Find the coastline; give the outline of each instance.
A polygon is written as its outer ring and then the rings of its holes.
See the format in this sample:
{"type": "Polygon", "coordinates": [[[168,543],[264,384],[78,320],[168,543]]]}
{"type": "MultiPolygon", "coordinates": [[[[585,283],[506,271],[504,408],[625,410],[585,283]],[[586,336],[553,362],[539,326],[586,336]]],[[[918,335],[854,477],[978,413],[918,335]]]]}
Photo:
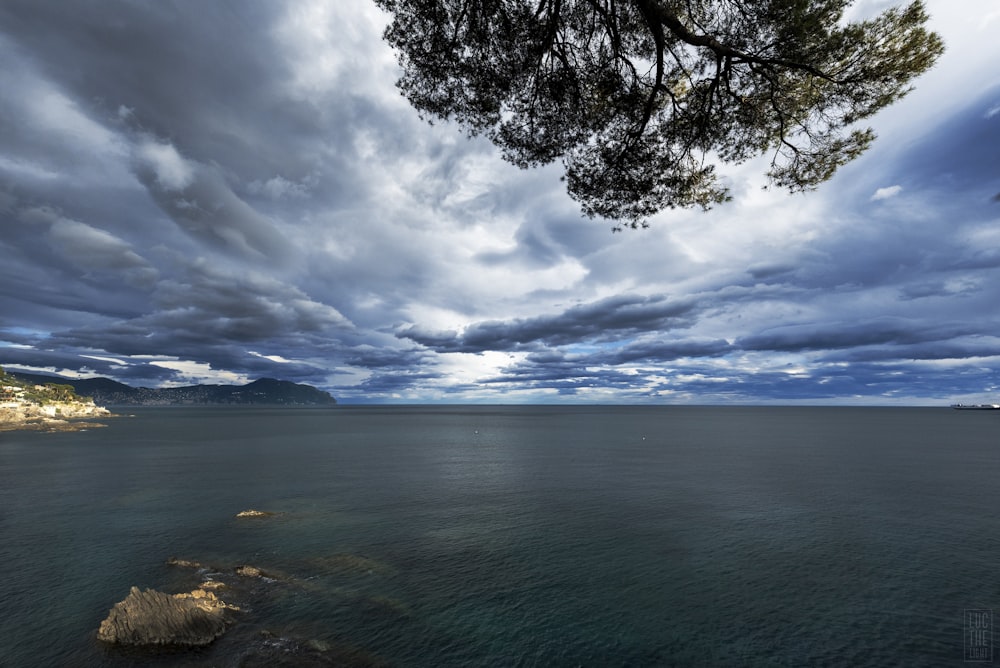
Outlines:
{"type": "Polygon", "coordinates": [[[74,401],[64,401],[62,402],[50,402],[43,405],[21,403],[15,406],[0,406],[0,432],[15,431],[32,431],[67,432],[108,426],[93,420],[100,418],[116,417],[109,409],[88,402],[74,401]]]}

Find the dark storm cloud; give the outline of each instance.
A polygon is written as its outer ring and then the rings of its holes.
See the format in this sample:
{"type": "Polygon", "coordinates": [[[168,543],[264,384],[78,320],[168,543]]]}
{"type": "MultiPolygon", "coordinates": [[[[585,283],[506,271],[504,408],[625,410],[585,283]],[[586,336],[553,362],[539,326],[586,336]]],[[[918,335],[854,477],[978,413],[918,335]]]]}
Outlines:
{"type": "Polygon", "coordinates": [[[1000,379],[1000,373],[987,367],[965,369],[957,374],[953,369],[908,363],[843,364],[815,365],[808,372],[800,369],[745,371],[730,367],[723,373],[716,367],[694,363],[686,365],[682,373],[675,369],[640,368],[627,373],[612,369],[583,370],[571,365],[552,364],[535,367],[519,366],[489,381],[498,385],[525,386],[572,395],[582,395],[586,389],[615,388],[617,400],[638,401],[655,398],[659,401],[697,401],[702,398],[714,403],[721,401],[740,403],[766,401],[789,402],[869,402],[873,400],[888,402],[899,397],[919,399],[959,394],[973,388],[995,387],[1000,379]]]}
{"type": "Polygon", "coordinates": [[[156,268],[144,258],[125,240],[109,232],[63,216],[46,207],[21,209],[6,217],[0,228],[0,251],[8,249],[4,263],[0,263],[0,302],[13,303],[7,313],[25,313],[42,309],[87,312],[100,303],[109,314],[135,313],[144,306],[143,294],[152,287],[159,274],[156,268]]]}
{"type": "Polygon", "coordinates": [[[148,262],[137,254],[127,243],[105,231],[96,229],[83,223],[66,219],[62,219],[54,223],[49,232],[50,241],[66,261],[85,271],[107,271],[116,273],[127,281],[135,281],[145,284],[152,284],[156,278],[156,271],[148,262]]]}
{"type": "Polygon", "coordinates": [[[125,355],[148,354],[154,349],[160,354],[179,356],[191,355],[203,346],[208,350],[224,342],[246,345],[264,340],[288,338],[301,341],[312,335],[334,328],[350,327],[350,323],[332,307],[314,301],[298,289],[266,276],[246,271],[226,270],[221,267],[197,264],[191,267],[186,281],[172,280],[160,281],[153,294],[157,310],[128,320],[68,330],[53,335],[51,343],[97,349],[125,355]]]}
{"type": "Polygon", "coordinates": [[[164,282],[158,286],[156,297],[161,310],[155,317],[175,321],[180,328],[194,329],[196,325],[219,328],[233,327],[232,335],[242,340],[257,340],[291,332],[308,334],[334,327],[348,328],[352,324],[331,306],[315,301],[299,289],[269,276],[249,270],[227,269],[217,266],[199,264],[191,267],[187,281],[164,282]]]}
{"type": "MultiPolygon", "coordinates": [[[[32,345],[127,355],[159,355],[200,362],[218,370],[324,381],[328,372],[310,364],[276,362],[247,353],[250,346],[287,358],[327,350],[331,331],[351,326],[337,310],[271,272],[287,264],[295,248],[284,220],[265,213],[273,203],[300,200],[314,188],[325,194],[338,190],[322,180],[320,166],[342,178],[358,173],[315,158],[326,147],[317,137],[327,123],[348,137],[351,129],[336,119],[338,104],[326,110],[277,91],[287,86],[288,65],[274,41],[276,12],[243,2],[234,10],[215,5],[197,10],[197,25],[185,25],[191,17],[181,6],[118,4],[58,7],[56,3],[7,3],[0,10],[14,30],[1,44],[13,58],[23,58],[26,82],[55,101],[55,124],[78,140],[80,126],[105,148],[74,174],[44,171],[72,166],[63,137],[28,131],[40,108],[29,104],[0,107],[22,131],[1,134],[20,157],[16,162],[0,162],[0,169],[14,170],[0,210],[7,219],[0,232],[13,260],[1,267],[0,305],[9,304],[8,312],[46,324],[52,336],[33,337],[32,345]],[[89,174],[105,169],[119,182],[106,179],[94,191],[79,187],[89,174]],[[60,213],[73,208],[77,220],[60,213]],[[47,83],[30,75],[44,72],[47,83]],[[216,258],[217,250],[235,262],[216,258]],[[178,40],[177,29],[190,29],[178,40]]],[[[134,365],[101,369],[119,377],[164,378],[134,365]]],[[[372,106],[366,102],[347,116],[361,119],[372,106]]],[[[80,368],[88,362],[79,356],[65,368],[80,368]]]]}
{"type": "Polygon", "coordinates": [[[522,361],[505,369],[504,375],[549,379],[598,375],[593,369],[605,369],[642,362],[656,364],[686,358],[712,358],[736,351],[733,346],[724,340],[687,340],[683,339],[673,340],[654,339],[636,341],[620,346],[601,347],[591,352],[577,353],[566,353],[556,348],[527,355],[522,361]]]}
{"type": "Polygon", "coordinates": [[[592,352],[569,354],[555,349],[529,354],[522,359],[502,369],[500,374],[481,381],[486,384],[558,390],[562,392],[603,388],[615,388],[622,390],[647,386],[655,383],[650,378],[663,375],[663,368],[658,364],[683,358],[718,357],[734,350],[725,340],[674,341],[640,341],[619,348],[613,347],[592,352]],[[641,362],[638,368],[620,369],[624,365],[631,366],[641,362]]]}
{"type": "Polygon", "coordinates": [[[145,154],[137,161],[137,175],[160,207],[182,230],[209,244],[245,257],[250,260],[267,261],[279,266],[287,263],[292,253],[287,240],[276,225],[235,195],[225,183],[216,170],[199,165],[190,165],[169,146],[150,142],[139,150],[145,154]]]}
{"type": "Polygon", "coordinates": [[[795,267],[787,265],[761,264],[747,268],[747,273],[754,279],[758,281],[772,282],[772,280],[781,277],[786,277],[789,273],[794,271],[795,267]]]}
{"type": "Polygon", "coordinates": [[[948,285],[943,281],[938,281],[934,282],[918,283],[902,286],[900,289],[900,298],[906,300],[912,300],[933,297],[947,297],[958,296],[962,294],[969,294],[978,290],[978,286],[970,285],[966,285],[958,287],[953,287],[948,285]]]}
{"type": "Polygon", "coordinates": [[[481,381],[484,385],[505,385],[513,389],[534,389],[557,390],[565,394],[575,393],[587,389],[612,388],[623,389],[634,387],[639,377],[633,373],[628,373],[612,368],[588,369],[567,360],[560,362],[530,363],[503,369],[501,374],[481,381]]]}
{"type": "Polygon", "coordinates": [[[547,352],[530,354],[522,361],[503,368],[501,375],[486,380],[487,383],[522,383],[529,382],[551,388],[553,383],[560,385],[569,382],[576,383],[586,378],[591,379],[600,377],[603,372],[589,369],[582,362],[582,356],[565,354],[557,350],[547,352]]]}
{"type": "Polygon", "coordinates": [[[630,295],[622,295],[572,307],[557,315],[507,321],[492,321],[476,323],[468,327],[461,333],[448,332],[438,333],[421,331],[417,326],[401,330],[397,335],[441,352],[511,351],[531,347],[536,344],[554,346],[590,341],[604,341],[644,331],[678,329],[688,326],[695,307],[693,302],[685,300],[674,301],[662,296],[647,297],[630,295]]]}
{"type": "Polygon", "coordinates": [[[993,337],[966,337],[948,341],[932,341],[923,343],[886,346],[872,346],[831,352],[822,356],[823,361],[856,362],[894,361],[905,360],[938,360],[983,358],[1000,357],[1000,340],[993,337]]]}
{"type": "MultiPolygon", "coordinates": [[[[136,384],[221,382],[267,375],[316,384],[352,401],[495,400],[721,401],[915,397],[988,390],[997,350],[995,304],[1000,302],[1000,240],[994,196],[1000,186],[998,91],[974,91],[929,122],[914,126],[901,105],[894,142],[881,142],[817,193],[792,199],[765,193],[739,169],[726,173],[738,198],[709,213],[674,211],[656,217],[650,230],[611,236],[608,221],[585,221],[563,191],[558,166],[524,172],[503,163],[486,139],[468,140],[451,124],[425,125],[397,93],[394,57],[379,37],[383,18],[370,3],[236,1],[10,0],[0,3],[0,313],[0,364],[105,375],[136,384]]],[[[940,64],[954,73],[992,72],[997,48],[983,40],[979,63],[940,64]]],[[[934,0],[931,15],[958,11],[934,0]]]]}
{"type": "Polygon", "coordinates": [[[988,204],[989,193],[993,193],[1000,176],[1000,119],[1000,115],[994,111],[1000,99],[1000,87],[995,87],[982,93],[963,109],[937,126],[910,151],[901,156],[901,165],[905,168],[907,180],[920,188],[945,190],[955,197],[970,198],[969,204],[988,204]],[[978,202],[973,202],[971,192],[981,191],[985,196],[978,202]],[[935,156],[932,160],[924,159],[927,155],[935,156]]]}
{"type": "Polygon", "coordinates": [[[408,370],[432,363],[432,355],[423,349],[400,349],[378,348],[368,345],[364,345],[353,348],[346,353],[343,360],[345,364],[368,369],[379,370],[408,370]]]}
{"type": "Polygon", "coordinates": [[[578,216],[567,214],[564,209],[531,197],[532,190],[538,188],[542,180],[537,178],[517,193],[522,200],[531,203],[531,210],[525,214],[525,219],[516,230],[514,237],[516,243],[512,248],[501,251],[489,251],[478,254],[477,259],[486,265],[497,266],[518,266],[539,267],[550,266],[568,257],[575,258],[590,257],[606,248],[609,240],[606,228],[595,225],[582,225],[578,216]]]}
{"type": "Polygon", "coordinates": [[[38,342],[41,337],[39,333],[19,331],[12,326],[5,325],[5,319],[0,315],[0,339],[8,343],[13,347],[24,346],[30,346],[38,342]]]}
{"type": "MultiPolygon", "coordinates": [[[[81,360],[78,353],[67,351],[42,350],[32,347],[7,346],[0,349],[0,365],[9,368],[13,366],[23,366],[45,368],[52,368],[57,370],[74,369],[79,366],[81,360]]],[[[107,362],[95,360],[92,368],[108,371],[113,365],[107,362]]]]}
{"type": "Polygon", "coordinates": [[[594,362],[613,365],[628,364],[641,361],[662,362],[686,358],[717,357],[734,351],[734,346],[722,339],[700,339],[696,340],[658,340],[634,342],[620,348],[608,350],[592,356],[594,362]]]}
{"type": "Polygon", "coordinates": [[[74,94],[74,98],[101,117],[121,114],[153,135],[181,141],[184,154],[207,161],[229,158],[234,150],[247,157],[262,133],[280,128],[288,116],[275,112],[270,128],[255,126],[241,111],[252,105],[261,111],[280,112],[269,93],[286,71],[282,60],[273,58],[272,21],[278,17],[281,6],[264,2],[186,2],[138,3],[112,0],[75,3],[14,0],[0,6],[0,19],[8,39],[14,40],[26,59],[74,94]]]}
{"type": "Polygon", "coordinates": [[[442,373],[427,371],[407,371],[403,372],[391,373],[378,372],[374,373],[368,378],[353,386],[342,388],[343,391],[349,392],[351,397],[368,400],[391,399],[393,394],[411,390],[418,389],[429,381],[439,380],[443,377],[442,373]]]}
{"type": "Polygon", "coordinates": [[[744,350],[791,351],[841,349],[887,343],[907,344],[950,339],[959,336],[976,333],[976,328],[966,324],[939,324],[931,325],[916,320],[894,317],[882,317],[856,322],[811,323],[807,325],[792,325],[768,329],[755,335],[740,338],[735,344],[744,350]]]}
{"type": "Polygon", "coordinates": [[[75,373],[82,371],[88,375],[96,374],[101,376],[112,377],[128,384],[143,384],[154,385],[175,380],[178,376],[176,371],[144,362],[121,363],[69,349],[48,350],[33,348],[3,347],[0,351],[0,359],[4,367],[15,371],[20,367],[46,370],[56,374],[75,373]]]}
{"type": "Polygon", "coordinates": [[[972,247],[970,246],[955,255],[950,264],[949,269],[962,270],[995,269],[1000,267],[1000,247],[972,247]]]}

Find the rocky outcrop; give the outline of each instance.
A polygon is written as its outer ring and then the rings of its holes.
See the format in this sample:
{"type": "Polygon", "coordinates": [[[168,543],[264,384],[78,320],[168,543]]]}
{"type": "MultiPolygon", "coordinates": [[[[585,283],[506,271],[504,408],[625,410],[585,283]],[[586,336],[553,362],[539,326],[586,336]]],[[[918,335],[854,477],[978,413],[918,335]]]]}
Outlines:
{"type": "Polygon", "coordinates": [[[365,618],[380,624],[406,623],[413,616],[409,607],[399,600],[362,591],[355,585],[376,575],[390,576],[396,572],[390,565],[359,555],[340,553],[317,559],[309,559],[299,563],[311,576],[303,578],[249,564],[210,562],[170,556],[164,564],[172,570],[170,580],[180,589],[195,588],[189,593],[171,595],[155,590],[132,587],[127,597],[113,606],[97,632],[97,638],[110,646],[106,650],[129,658],[160,655],[166,645],[180,648],[204,646],[215,643],[211,650],[165,650],[169,652],[207,651],[235,658],[226,665],[271,667],[280,666],[386,666],[385,661],[367,651],[344,644],[337,638],[292,637],[272,634],[261,627],[260,611],[273,608],[290,597],[336,596],[365,618]],[[341,581],[334,591],[313,581],[315,576],[336,575],[341,581]]]}
{"type": "Polygon", "coordinates": [[[52,402],[42,405],[25,402],[9,402],[0,407],[0,431],[21,430],[67,431],[106,426],[88,421],[94,418],[104,418],[113,415],[106,409],[90,402],[76,401],[52,402]]]}
{"type": "Polygon", "coordinates": [[[173,645],[194,646],[207,645],[224,633],[231,620],[229,611],[239,609],[222,602],[213,592],[197,589],[187,594],[171,595],[151,589],[141,591],[136,587],[132,587],[128,596],[113,607],[108,616],[101,624],[97,634],[98,639],[110,643],[129,645],[173,645]]]}

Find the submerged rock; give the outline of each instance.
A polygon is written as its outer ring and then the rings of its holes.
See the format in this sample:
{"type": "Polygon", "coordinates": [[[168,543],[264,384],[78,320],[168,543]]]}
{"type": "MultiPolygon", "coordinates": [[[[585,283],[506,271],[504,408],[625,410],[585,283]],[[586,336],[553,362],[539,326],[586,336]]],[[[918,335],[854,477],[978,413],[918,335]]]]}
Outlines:
{"type": "Polygon", "coordinates": [[[396,571],[392,566],[360,555],[343,553],[322,557],[315,557],[308,560],[309,565],[314,569],[329,573],[355,575],[394,575],[396,571]]]}
{"type": "Polygon", "coordinates": [[[243,577],[257,578],[266,576],[259,568],[249,565],[243,565],[236,567],[235,572],[239,575],[243,577]]]}
{"type": "Polygon", "coordinates": [[[98,629],[97,638],[105,642],[129,645],[177,645],[194,646],[207,645],[224,633],[231,620],[228,611],[240,609],[227,604],[216,597],[214,593],[199,588],[189,593],[172,595],[150,589],[142,591],[133,586],[128,596],[113,607],[98,629]]]}
{"type": "Polygon", "coordinates": [[[329,666],[343,668],[388,668],[389,663],[377,655],[347,643],[333,642],[326,639],[287,637],[264,630],[260,632],[259,641],[240,657],[238,661],[240,668],[316,668],[329,666]]]}
{"type": "Polygon", "coordinates": [[[257,518],[276,516],[278,513],[270,511],[264,511],[253,509],[247,509],[236,514],[235,518],[257,518]]]}
{"type": "Polygon", "coordinates": [[[376,614],[393,616],[405,618],[410,617],[412,613],[408,606],[398,599],[382,596],[373,596],[371,597],[363,597],[357,600],[357,605],[362,609],[376,614]]]}

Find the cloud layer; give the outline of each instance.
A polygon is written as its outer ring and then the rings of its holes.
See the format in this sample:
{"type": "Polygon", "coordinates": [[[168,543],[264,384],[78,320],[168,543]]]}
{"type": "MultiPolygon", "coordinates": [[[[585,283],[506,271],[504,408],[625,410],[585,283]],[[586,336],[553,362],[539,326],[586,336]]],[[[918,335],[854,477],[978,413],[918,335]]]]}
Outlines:
{"type": "MultiPolygon", "coordinates": [[[[0,9],[0,278],[0,365],[78,375],[102,374],[136,385],[231,382],[271,375],[328,389],[343,401],[934,403],[994,399],[1000,385],[1000,279],[1000,79],[991,0],[926,3],[950,50],[912,95],[876,119],[876,146],[815,193],[794,196],[762,189],[761,163],[726,170],[735,200],[711,212],[667,212],[647,230],[612,235],[610,222],[583,220],[563,190],[558,169],[521,171],[503,162],[488,142],[468,139],[452,125],[426,125],[397,93],[395,57],[379,37],[386,18],[366,3],[158,3],[9,0],[0,9]]],[[[885,4],[875,0],[854,5],[859,17],[885,4]]]]}

